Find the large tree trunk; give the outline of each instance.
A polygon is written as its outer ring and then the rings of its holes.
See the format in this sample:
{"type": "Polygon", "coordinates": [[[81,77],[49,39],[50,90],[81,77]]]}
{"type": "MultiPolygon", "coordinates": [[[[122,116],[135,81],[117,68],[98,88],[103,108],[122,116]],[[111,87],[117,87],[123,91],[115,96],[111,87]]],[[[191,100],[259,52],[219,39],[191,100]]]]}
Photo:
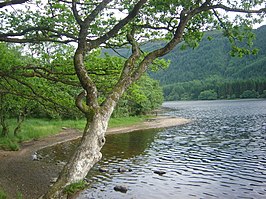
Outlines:
{"type": "Polygon", "coordinates": [[[25,109],[23,109],[22,112],[21,111],[17,117],[17,124],[16,128],[15,128],[13,133],[15,134],[13,135],[17,137],[19,132],[21,131],[21,127],[23,122],[25,121],[26,113],[25,109]]]}
{"type": "Polygon", "coordinates": [[[6,110],[4,106],[4,94],[0,94],[0,124],[2,127],[2,131],[1,136],[7,136],[9,133],[9,129],[8,124],[6,120],[7,120],[6,115],[7,114],[6,110]]]}
{"type": "Polygon", "coordinates": [[[99,112],[96,112],[87,130],[85,127],[85,131],[82,138],[79,146],[75,153],[70,160],[61,173],[57,181],[44,197],[46,199],[60,199],[67,198],[67,196],[63,191],[66,186],[73,183],[78,181],[83,180],[89,171],[94,165],[96,163],[101,159],[102,155],[100,151],[103,146],[105,142],[105,135],[110,117],[110,114],[103,113],[99,112]]]}
{"type": "Polygon", "coordinates": [[[6,119],[4,115],[1,115],[0,122],[0,123],[2,127],[2,131],[1,135],[4,137],[6,137],[9,133],[9,129],[8,125],[6,121],[6,119]]]}

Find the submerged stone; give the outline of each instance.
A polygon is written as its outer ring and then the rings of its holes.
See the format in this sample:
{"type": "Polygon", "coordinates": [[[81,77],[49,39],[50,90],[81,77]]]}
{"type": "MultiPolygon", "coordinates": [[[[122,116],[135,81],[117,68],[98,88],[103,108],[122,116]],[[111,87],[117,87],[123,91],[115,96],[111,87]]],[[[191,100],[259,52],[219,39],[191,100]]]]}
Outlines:
{"type": "Polygon", "coordinates": [[[102,172],[108,172],[108,169],[106,168],[99,168],[99,171],[102,172]]]}
{"type": "Polygon", "coordinates": [[[165,171],[161,171],[157,170],[159,171],[154,171],[155,174],[162,175],[167,173],[165,171]]]}
{"type": "Polygon", "coordinates": [[[122,167],[121,167],[116,170],[119,172],[126,172],[128,170],[126,168],[122,167]]]}
{"type": "Polygon", "coordinates": [[[116,185],[114,188],[115,191],[120,191],[118,192],[126,193],[128,190],[129,189],[125,186],[120,185],[116,185]]]}
{"type": "Polygon", "coordinates": [[[131,172],[133,170],[130,168],[128,169],[124,167],[121,167],[116,170],[121,173],[124,172],[131,172]]]}

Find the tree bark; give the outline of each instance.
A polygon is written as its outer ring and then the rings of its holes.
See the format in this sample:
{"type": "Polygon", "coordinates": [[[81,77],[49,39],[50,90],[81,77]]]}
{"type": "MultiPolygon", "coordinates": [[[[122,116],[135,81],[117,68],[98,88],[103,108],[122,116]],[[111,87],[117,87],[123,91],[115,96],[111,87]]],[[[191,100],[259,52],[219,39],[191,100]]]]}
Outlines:
{"type": "Polygon", "coordinates": [[[4,106],[4,94],[1,94],[0,92],[0,124],[2,127],[2,131],[1,135],[4,137],[8,135],[9,131],[8,123],[6,121],[6,115],[7,113],[4,106]]]}
{"type": "Polygon", "coordinates": [[[26,113],[25,108],[22,112],[21,111],[17,117],[17,125],[15,129],[14,130],[14,136],[17,136],[18,134],[21,130],[22,123],[25,121],[26,113]]]}
{"type": "MultiPolygon", "coordinates": [[[[68,197],[64,192],[64,188],[68,185],[78,181],[83,180],[89,171],[94,165],[96,163],[101,159],[102,155],[100,151],[103,146],[105,142],[105,135],[110,117],[110,112],[96,111],[93,118],[89,125],[88,129],[85,128],[85,131],[82,138],[79,146],[75,153],[70,160],[65,166],[56,182],[53,186],[43,198],[48,199],[63,199],[68,197]]],[[[114,110],[111,106],[109,110],[114,110]]]]}
{"type": "Polygon", "coordinates": [[[8,125],[6,121],[6,119],[4,115],[1,115],[1,119],[0,123],[1,121],[2,131],[2,136],[5,137],[9,134],[9,129],[8,125]]]}

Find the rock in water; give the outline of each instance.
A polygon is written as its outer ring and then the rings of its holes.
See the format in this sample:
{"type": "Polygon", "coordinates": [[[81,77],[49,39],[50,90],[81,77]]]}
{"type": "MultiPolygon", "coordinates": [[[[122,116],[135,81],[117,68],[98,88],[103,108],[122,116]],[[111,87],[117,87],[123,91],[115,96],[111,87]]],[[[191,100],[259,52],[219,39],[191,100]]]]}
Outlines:
{"type": "Polygon", "coordinates": [[[118,192],[126,193],[128,191],[127,187],[119,185],[116,185],[114,188],[115,191],[120,191],[118,192]]]}
{"type": "Polygon", "coordinates": [[[162,175],[167,173],[164,171],[154,171],[155,174],[162,175]]]}
{"type": "Polygon", "coordinates": [[[99,171],[102,172],[108,172],[108,169],[106,168],[99,168],[99,171]]]}
{"type": "Polygon", "coordinates": [[[117,171],[120,172],[126,172],[128,170],[126,168],[122,167],[120,167],[120,169],[119,167],[117,171]]]}

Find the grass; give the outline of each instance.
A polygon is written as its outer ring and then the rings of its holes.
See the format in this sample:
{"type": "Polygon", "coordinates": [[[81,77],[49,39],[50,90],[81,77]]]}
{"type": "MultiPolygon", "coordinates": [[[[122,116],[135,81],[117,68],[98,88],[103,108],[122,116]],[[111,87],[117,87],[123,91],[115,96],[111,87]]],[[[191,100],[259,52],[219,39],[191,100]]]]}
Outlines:
{"type": "Polygon", "coordinates": [[[82,181],[78,181],[80,182],[73,183],[69,185],[66,187],[65,186],[64,192],[69,195],[72,195],[78,192],[79,191],[83,190],[88,186],[86,182],[82,181]]]}
{"type": "MultiPolygon", "coordinates": [[[[0,187],[0,199],[5,199],[9,198],[6,192],[0,187]]],[[[19,192],[18,191],[16,199],[23,199],[23,197],[21,193],[19,192]]]]}
{"type": "MultiPolygon", "coordinates": [[[[12,133],[15,127],[16,122],[14,119],[10,119],[8,122],[10,126],[10,134],[6,137],[0,137],[0,149],[9,150],[19,150],[19,143],[22,142],[31,140],[38,139],[59,133],[63,127],[72,128],[82,130],[85,126],[85,119],[81,120],[57,120],[39,119],[29,118],[31,119],[26,119],[22,126],[21,131],[16,138],[12,133]]],[[[134,125],[142,122],[150,116],[141,116],[139,117],[133,117],[115,118],[111,118],[109,125],[110,128],[128,126],[134,125]]]]}
{"type": "Polygon", "coordinates": [[[7,194],[0,188],[0,199],[6,199],[7,198],[7,194]]]}

